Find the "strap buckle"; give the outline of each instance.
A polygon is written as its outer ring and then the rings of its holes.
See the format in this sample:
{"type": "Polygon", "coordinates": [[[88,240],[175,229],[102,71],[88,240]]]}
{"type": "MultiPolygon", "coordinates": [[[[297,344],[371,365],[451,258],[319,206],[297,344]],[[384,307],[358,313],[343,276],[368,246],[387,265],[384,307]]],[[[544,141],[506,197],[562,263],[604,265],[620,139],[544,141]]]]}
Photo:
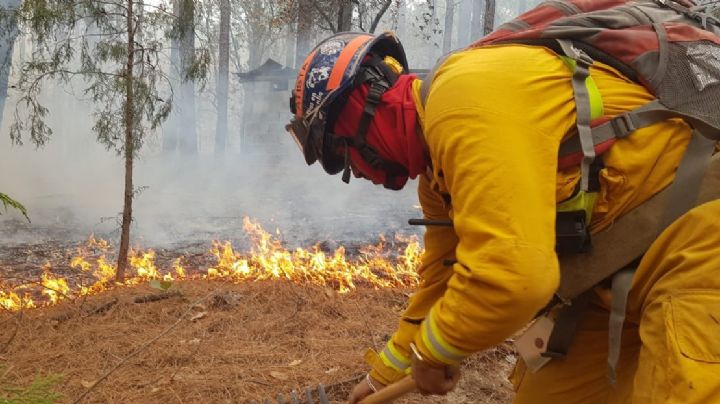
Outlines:
{"type": "Polygon", "coordinates": [[[638,129],[635,125],[630,114],[628,113],[622,113],[610,119],[610,123],[617,138],[622,138],[627,137],[631,133],[638,129]]]}
{"type": "Polygon", "coordinates": [[[587,67],[591,66],[594,62],[594,60],[586,53],[582,50],[578,48],[576,48],[573,44],[572,48],[577,52],[577,54],[575,58],[577,62],[587,67]]]}

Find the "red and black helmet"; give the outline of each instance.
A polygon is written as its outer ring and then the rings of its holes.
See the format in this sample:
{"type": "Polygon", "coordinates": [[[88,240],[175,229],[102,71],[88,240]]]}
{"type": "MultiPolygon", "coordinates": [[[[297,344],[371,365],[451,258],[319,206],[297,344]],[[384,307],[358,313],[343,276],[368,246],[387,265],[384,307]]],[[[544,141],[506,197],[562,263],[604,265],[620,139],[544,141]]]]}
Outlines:
{"type": "Polygon", "coordinates": [[[346,173],[345,177],[349,180],[347,153],[344,158],[337,151],[339,147],[351,145],[358,148],[368,158],[378,161],[376,154],[364,141],[367,124],[371,120],[380,97],[396,80],[399,74],[406,73],[409,69],[403,47],[393,33],[388,32],[376,35],[366,33],[342,32],[329,37],[317,45],[308,55],[300,69],[290,100],[290,109],[294,116],[286,127],[301,149],[308,166],[319,160],[326,172],[336,174],[345,169],[346,173]],[[377,90],[368,97],[366,108],[369,112],[360,126],[366,127],[353,137],[336,136],[331,132],[335,121],[344,104],[351,89],[363,83],[368,83],[377,90]]]}

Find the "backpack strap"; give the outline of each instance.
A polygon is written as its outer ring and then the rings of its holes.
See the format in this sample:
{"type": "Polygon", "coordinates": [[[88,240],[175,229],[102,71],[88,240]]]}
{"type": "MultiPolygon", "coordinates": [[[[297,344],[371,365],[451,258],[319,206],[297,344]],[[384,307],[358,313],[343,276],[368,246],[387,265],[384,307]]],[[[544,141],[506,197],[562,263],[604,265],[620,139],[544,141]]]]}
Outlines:
{"type": "Polygon", "coordinates": [[[611,283],[611,296],[608,338],[608,378],[611,385],[616,387],[616,371],[621,349],[622,332],[626,313],[628,295],[632,284],[632,280],[636,269],[634,266],[629,266],[613,275],[611,283]]]}
{"type": "Polygon", "coordinates": [[[554,326],[547,342],[547,347],[545,352],[541,353],[542,357],[557,359],[561,359],[566,356],[574,339],[577,327],[585,312],[589,304],[592,291],[587,291],[561,307],[559,309],[554,320],[554,326]]]}
{"type": "Polygon", "coordinates": [[[596,155],[591,131],[592,111],[589,92],[587,87],[586,82],[589,77],[589,67],[595,62],[585,52],[573,46],[571,41],[563,39],[557,39],[558,43],[567,57],[569,57],[575,61],[575,69],[572,76],[572,84],[576,106],[576,125],[578,133],[578,137],[583,155],[581,163],[581,191],[585,192],[589,192],[589,182],[590,166],[595,159],[596,155]]]}
{"type": "MultiPolygon", "coordinates": [[[[720,130],[701,118],[670,109],[656,99],[633,110],[616,115],[607,121],[592,128],[591,135],[593,146],[597,147],[609,141],[626,137],[636,130],[673,118],[681,118],[703,136],[709,139],[720,141],[720,130]]],[[[574,137],[562,143],[559,152],[560,158],[566,158],[583,152],[580,138],[574,137]]]]}

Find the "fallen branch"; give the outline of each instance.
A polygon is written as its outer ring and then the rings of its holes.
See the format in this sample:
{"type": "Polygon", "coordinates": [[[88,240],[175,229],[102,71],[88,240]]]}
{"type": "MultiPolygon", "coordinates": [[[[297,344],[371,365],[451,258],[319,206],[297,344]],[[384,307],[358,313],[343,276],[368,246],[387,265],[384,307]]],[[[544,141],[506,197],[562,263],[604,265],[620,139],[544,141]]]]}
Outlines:
{"type": "Polygon", "coordinates": [[[155,294],[153,294],[137,297],[134,299],[134,303],[145,303],[158,301],[168,299],[174,297],[181,296],[181,293],[178,291],[174,291],[170,292],[166,292],[155,294]]]}
{"type": "Polygon", "coordinates": [[[156,336],[151,339],[124,358],[86,389],[77,399],[72,402],[76,404],[80,402],[97,386],[106,379],[130,359],[142,352],[155,342],[170,332],[186,318],[186,316],[194,311],[193,306],[194,306],[207,298],[213,293],[208,293],[207,295],[199,299],[189,306],[189,309],[184,312],[175,322],[156,336]]]}
{"type": "Polygon", "coordinates": [[[118,299],[117,298],[113,298],[113,299],[103,304],[88,312],[84,317],[89,317],[89,316],[101,314],[107,311],[116,304],[118,303],[118,299]]]}

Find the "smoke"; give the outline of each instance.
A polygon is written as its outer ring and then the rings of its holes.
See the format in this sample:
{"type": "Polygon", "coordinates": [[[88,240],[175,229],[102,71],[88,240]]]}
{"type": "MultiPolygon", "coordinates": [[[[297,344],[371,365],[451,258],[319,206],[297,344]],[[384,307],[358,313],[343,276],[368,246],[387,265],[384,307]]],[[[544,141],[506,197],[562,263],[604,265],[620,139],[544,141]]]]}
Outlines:
{"type": "MultiPolygon", "coordinates": [[[[196,156],[165,155],[160,152],[160,132],[150,135],[136,162],[134,181],[138,191],[134,203],[134,221],[131,233],[132,244],[143,246],[174,246],[208,242],[214,240],[243,240],[242,218],[246,215],[259,221],[270,231],[280,230],[290,245],[304,245],[325,240],[372,242],[379,233],[418,232],[406,224],[408,217],[419,217],[414,182],[399,192],[389,191],[360,179],[353,179],[349,185],[342,183],[339,176],[328,176],[319,165],[308,167],[291,139],[283,131],[284,120],[268,123],[266,135],[274,140],[259,144],[244,143],[240,149],[238,132],[230,132],[229,141],[236,144],[220,159],[205,145],[196,156]]],[[[32,221],[29,225],[19,214],[8,210],[0,215],[0,244],[34,243],[52,240],[72,241],[86,239],[90,233],[112,240],[117,240],[123,197],[124,168],[121,156],[98,143],[92,130],[92,105],[54,87],[44,97],[51,111],[49,122],[55,133],[47,146],[37,149],[27,141],[25,146],[12,146],[7,132],[15,105],[11,92],[0,131],[0,190],[24,204],[32,221]]],[[[214,133],[214,114],[201,114],[198,118],[201,145],[210,142],[214,133]]],[[[275,107],[284,112],[284,104],[275,107]]]]}

